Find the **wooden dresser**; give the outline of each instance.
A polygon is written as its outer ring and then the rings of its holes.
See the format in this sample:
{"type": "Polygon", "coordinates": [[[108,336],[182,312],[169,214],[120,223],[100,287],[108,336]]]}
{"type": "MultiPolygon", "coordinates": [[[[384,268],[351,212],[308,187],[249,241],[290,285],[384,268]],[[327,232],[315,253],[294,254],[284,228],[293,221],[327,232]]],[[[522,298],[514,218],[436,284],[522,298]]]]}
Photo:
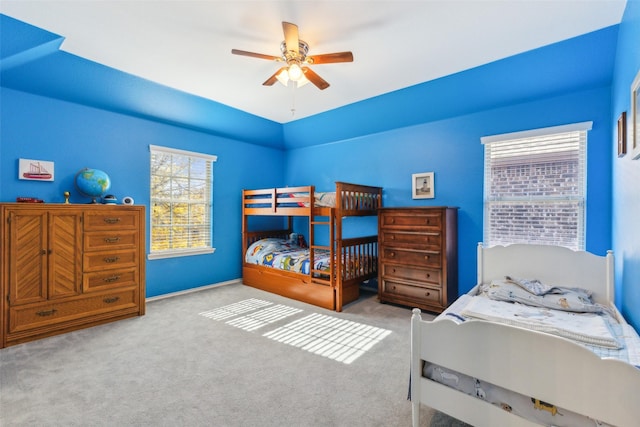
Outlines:
{"type": "Polygon", "coordinates": [[[145,225],[144,206],[7,203],[0,205],[1,290],[0,309],[0,348],[20,343],[129,317],[143,315],[145,311],[145,225]]]}
{"type": "Polygon", "coordinates": [[[457,208],[447,207],[395,207],[379,209],[379,286],[378,295],[380,301],[399,304],[423,309],[431,312],[440,313],[457,298],[458,287],[457,238],[457,208]]]}

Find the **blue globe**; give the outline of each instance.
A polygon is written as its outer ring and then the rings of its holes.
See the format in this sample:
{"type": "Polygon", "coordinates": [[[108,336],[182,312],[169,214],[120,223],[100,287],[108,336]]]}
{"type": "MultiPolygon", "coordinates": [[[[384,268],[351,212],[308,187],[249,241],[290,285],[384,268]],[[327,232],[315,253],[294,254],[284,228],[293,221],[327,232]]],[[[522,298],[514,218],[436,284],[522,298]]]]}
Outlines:
{"type": "Polygon", "coordinates": [[[77,173],[75,177],[75,185],[80,193],[85,196],[93,199],[92,203],[97,203],[96,199],[100,197],[110,189],[111,183],[109,176],[103,171],[96,169],[88,168],[84,168],[77,173]]]}

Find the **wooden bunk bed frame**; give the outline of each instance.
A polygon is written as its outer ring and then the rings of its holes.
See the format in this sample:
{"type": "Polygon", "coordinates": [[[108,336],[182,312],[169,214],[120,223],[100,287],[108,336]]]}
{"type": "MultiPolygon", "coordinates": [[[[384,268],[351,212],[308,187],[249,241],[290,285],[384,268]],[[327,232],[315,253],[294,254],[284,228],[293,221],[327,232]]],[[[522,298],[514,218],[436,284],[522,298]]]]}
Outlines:
{"type": "Polygon", "coordinates": [[[359,298],[359,286],[363,281],[377,277],[377,235],[352,238],[343,238],[343,221],[344,217],[376,216],[382,204],[382,188],[378,187],[340,182],[336,182],[335,193],[336,198],[335,207],[315,207],[315,186],[309,186],[248,190],[243,190],[242,252],[243,284],[332,310],[341,311],[344,305],[359,298]],[[269,237],[287,239],[292,232],[292,217],[308,217],[309,225],[308,235],[310,255],[310,259],[314,260],[314,251],[321,249],[330,251],[330,259],[336,260],[331,264],[328,274],[310,268],[309,274],[303,274],[245,262],[245,255],[249,246],[258,240],[269,237]],[[287,228],[278,230],[256,231],[249,231],[249,218],[253,216],[274,216],[287,217],[287,228]],[[327,245],[316,245],[315,226],[324,226],[329,228],[329,241],[327,245]]]}
{"type": "MultiPolygon", "coordinates": [[[[533,396],[562,408],[617,426],[637,425],[640,415],[637,394],[640,389],[640,369],[620,360],[602,359],[583,346],[564,338],[517,327],[480,320],[468,320],[460,324],[444,319],[429,321],[421,320],[420,309],[414,309],[411,324],[411,392],[414,427],[419,425],[420,404],[424,404],[475,426],[532,426],[537,424],[506,411],[497,406],[424,377],[421,372],[425,361],[480,379],[527,396],[533,396]]],[[[489,283],[506,275],[537,278],[543,282],[584,288],[593,291],[594,300],[610,307],[622,323],[626,322],[613,304],[613,253],[597,256],[586,252],[557,247],[534,245],[516,245],[488,248],[478,245],[478,284],[489,283]]],[[[469,294],[476,295],[477,286],[469,294]]]]}

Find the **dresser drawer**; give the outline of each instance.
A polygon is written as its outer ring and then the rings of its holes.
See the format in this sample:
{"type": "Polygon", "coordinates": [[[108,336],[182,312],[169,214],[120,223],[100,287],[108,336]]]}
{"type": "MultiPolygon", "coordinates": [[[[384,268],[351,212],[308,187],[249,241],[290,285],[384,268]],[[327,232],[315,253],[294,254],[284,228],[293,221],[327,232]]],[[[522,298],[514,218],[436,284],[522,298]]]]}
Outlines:
{"type": "Polygon", "coordinates": [[[133,250],[118,250],[99,252],[85,252],[83,255],[83,269],[85,272],[100,271],[111,269],[118,269],[126,267],[135,267],[138,263],[138,254],[136,250],[132,249],[133,250]]]}
{"type": "Polygon", "coordinates": [[[441,229],[442,225],[442,216],[440,212],[407,212],[397,213],[383,212],[380,221],[380,226],[383,228],[387,227],[392,228],[416,230],[419,229],[441,229]]]}
{"type": "Polygon", "coordinates": [[[382,288],[383,292],[390,295],[415,299],[425,302],[432,302],[436,304],[442,304],[441,297],[441,291],[438,289],[418,286],[414,286],[393,281],[383,279],[382,288]]]}
{"type": "Polygon", "coordinates": [[[83,318],[112,311],[130,308],[136,308],[138,298],[137,289],[132,288],[98,295],[60,302],[26,306],[11,307],[9,311],[9,334],[83,318]]]}
{"type": "Polygon", "coordinates": [[[129,211],[124,209],[120,210],[116,208],[103,212],[98,210],[84,213],[84,231],[114,230],[133,229],[138,229],[139,214],[138,216],[136,211],[129,211]]]}
{"type": "Polygon", "coordinates": [[[382,253],[383,261],[391,261],[408,265],[412,265],[428,267],[441,268],[441,254],[437,252],[415,251],[384,247],[382,253]]]}
{"type": "Polygon", "coordinates": [[[84,234],[84,251],[111,249],[117,249],[136,248],[138,245],[138,232],[135,230],[119,231],[113,230],[115,231],[93,232],[88,232],[84,234]]]}
{"type": "Polygon", "coordinates": [[[135,268],[128,268],[130,269],[116,270],[109,270],[84,274],[82,289],[85,293],[90,292],[101,291],[109,289],[120,288],[138,285],[138,270],[135,268]]]}
{"type": "Polygon", "coordinates": [[[419,233],[415,232],[388,230],[384,229],[380,231],[379,238],[382,243],[386,246],[393,247],[408,248],[430,250],[440,250],[441,246],[441,234],[439,231],[419,233]]]}
{"type": "Polygon", "coordinates": [[[440,270],[434,270],[415,268],[408,266],[383,263],[381,267],[381,274],[385,277],[391,279],[395,278],[428,283],[435,285],[440,285],[442,276],[440,270]]]}

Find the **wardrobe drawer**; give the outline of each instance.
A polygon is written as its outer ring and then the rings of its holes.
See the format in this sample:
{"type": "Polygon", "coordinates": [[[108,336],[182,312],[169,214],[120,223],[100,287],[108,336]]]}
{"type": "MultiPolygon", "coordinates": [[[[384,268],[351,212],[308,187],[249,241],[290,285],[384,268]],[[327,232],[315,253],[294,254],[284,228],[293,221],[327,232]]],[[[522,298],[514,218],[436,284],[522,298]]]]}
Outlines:
{"type": "Polygon", "coordinates": [[[137,289],[130,289],[104,293],[95,296],[79,298],[57,303],[51,303],[26,306],[11,307],[9,311],[9,334],[74,320],[112,311],[130,308],[136,308],[138,298],[137,289]]]}
{"type": "Polygon", "coordinates": [[[427,287],[415,286],[388,280],[383,280],[382,286],[383,292],[390,295],[395,295],[415,299],[426,302],[432,302],[437,304],[441,304],[441,290],[427,287]]]}
{"type": "Polygon", "coordinates": [[[384,247],[382,253],[383,261],[391,261],[407,265],[413,265],[438,268],[441,268],[441,254],[437,252],[415,251],[384,247]]]}
{"type": "Polygon", "coordinates": [[[130,250],[120,250],[97,252],[85,252],[83,255],[83,269],[85,272],[100,271],[111,269],[117,269],[125,267],[134,267],[138,266],[137,253],[136,249],[130,250]]]}
{"type": "Polygon", "coordinates": [[[440,212],[409,212],[395,213],[383,213],[380,219],[380,225],[383,229],[385,227],[394,228],[405,228],[413,230],[425,228],[440,229],[442,228],[442,216],[440,212]]]}
{"type": "Polygon", "coordinates": [[[133,229],[137,229],[138,227],[139,216],[136,211],[121,210],[117,208],[102,212],[99,210],[84,213],[84,231],[90,231],[112,230],[133,229]]]}
{"type": "Polygon", "coordinates": [[[437,231],[425,233],[420,233],[404,231],[388,230],[383,229],[380,233],[379,238],[382,243],[386,246],[395,247],[419,249],[430,250],[440,250],[441,246],[441,233],[437,231]]]}
{"type": "Polygon", "coordinates": [[[392,279],[396,278],[408,280],[413,280],[437,285],[441,285],[441,279],[442,275],[440,270],[434,270],[415,268],[407,266],[383,263],[381,267],[381,274],[385,277],[392,279]]]}
{"type": "Polygon", "coordinates": [[[84,274],[82,289],[84,293],[91,292],[100,291],[108,289],[120,288],[128,286],[138,286],[138,271],[135,267],[130,269],[116,270],[109,270],[84,274]]]}
{"type": "Polygon", "coordinates": [[[136,230],[122,231],[115,231],[94,232],[88,232],[84,234],[84,251],[111,249],[117,249],[136,248],[138,245],[138,233],[136,230]]]}

